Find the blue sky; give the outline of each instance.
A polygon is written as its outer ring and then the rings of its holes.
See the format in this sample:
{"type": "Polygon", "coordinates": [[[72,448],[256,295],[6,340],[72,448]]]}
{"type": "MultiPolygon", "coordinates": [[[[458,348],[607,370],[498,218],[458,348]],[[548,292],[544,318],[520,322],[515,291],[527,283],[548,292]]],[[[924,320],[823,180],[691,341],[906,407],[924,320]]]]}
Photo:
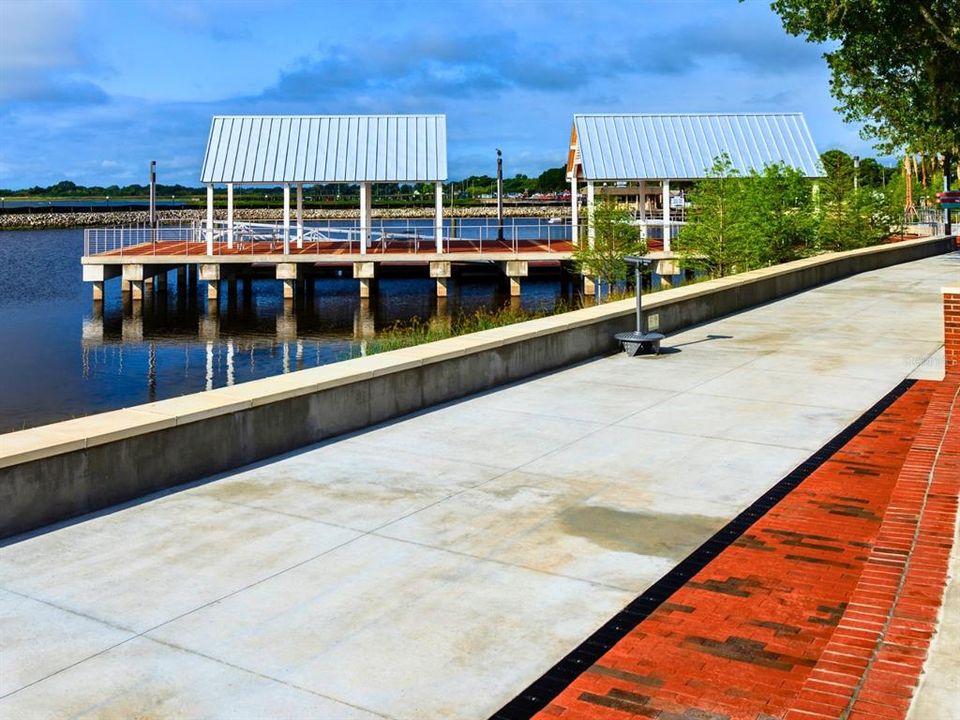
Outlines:
{"type": "Polygon", "coordinates": [[[447,114],[450,177],[495,172],[495,147],[504,149],[505,174],[534,173],[563,163],[574,112],[799,111],[805,113],[819,149],[838,148],[868,156],[876,154],[834,110],[821,48],[785,34],[766,0],[618,0],[549,0],[515,0],[456,2],[240,0],[2,0],[0,8],[0,186],[17,188],[69,179],[82,184],[145,183],[149,160],[157,159],[160,182],[197,184],[212,114],[436,112],[447,114]]]}

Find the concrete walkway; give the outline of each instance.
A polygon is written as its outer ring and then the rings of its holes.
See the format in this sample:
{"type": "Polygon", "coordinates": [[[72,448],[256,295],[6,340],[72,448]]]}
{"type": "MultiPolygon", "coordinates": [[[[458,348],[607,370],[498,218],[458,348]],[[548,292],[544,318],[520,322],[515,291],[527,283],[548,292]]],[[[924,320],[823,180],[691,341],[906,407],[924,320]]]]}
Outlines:
{"type": "Polygon", "coordinates": [[[479,718],[494,712],[752,501],[907,376],[942,377],[940,287],[960,279],[960,255],[953,254],[865,274],[671,336],[665,344],[679,351],[656,358],[598,360],[314,447],[172,494],[16,542],[0,550],[0,715],[12,717],[130,717],[479,718]]]}

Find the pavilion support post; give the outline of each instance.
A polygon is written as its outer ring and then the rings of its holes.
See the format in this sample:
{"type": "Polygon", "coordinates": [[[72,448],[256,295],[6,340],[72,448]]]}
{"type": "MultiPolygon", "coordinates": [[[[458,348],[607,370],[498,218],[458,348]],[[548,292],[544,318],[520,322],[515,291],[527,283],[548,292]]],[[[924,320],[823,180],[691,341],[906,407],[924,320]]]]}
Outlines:
{"type": "Polygon", "coordinates": [[[588,221],[588,244],[590,248],[594,248],[595,240],[594,211],[595,209],[595,186],[592,181],[588,181],[587,186],[587,199],[588,221]]]}
{"type": "Polygon", "coordinates": [[[641,223],[645,224],[646,218],[646,184],[645,180],[641,180],[639,183],[638,193],[639,191],[638,202],[638,213],[641,223]]]}
{"type": "Polygon", "coordinates": [[[207,255],[213,255],[214,225],[214,189],[212,184],[207,184],[207,201],[206,224],[206,249],[207,255]]]}
{"type": "Polygon", "coordinates": [[[571,203],[571,241],[576,245],[579,240],[579,204],[578,185],[576,173],[576,168],[570,177],[571,203]]]}
{"type": "Polygon", "coordinates": [[[297,248],[302,250],[303,244],[304,227],[303,214],[303,187],[302,183],[298,183],[296,187],[296,228],[297,248]]]}
{"type": "Polygon", "coordinates": [[[227,249],[233,249],[234,243],[234,187],[233,183],[227,183],[227,249]]]}
{"type": "Polygon", "coordinates": [[[290,183],[283,183],[283,246],[284,254],[287,255],[290,253],[290,183]]]}
{"type": "Polygon", "coordinates": [[[671,252],[670,223],[670,184],[669,180],[662,180],[662,197],[663,247],[664,252],[671,252]]]}
{"type": "Polygon", "coordinates": [[[435,240],[436,252],[439,254],[443,252],[443,184],[439,181],[435,183],[435,240]]]}
{"type": "Polygon", "coordinates": [[[365,255],[371,241],[372,205],[372,183],[363,181],[360,185],[360,253],[365,255]]]}
{"type": "Polygon", "coordinates": [[[103,292],[104,285],[103,281],[92,281],[92,299],[95,301],[102,301],[104,297],[103,292]]]}

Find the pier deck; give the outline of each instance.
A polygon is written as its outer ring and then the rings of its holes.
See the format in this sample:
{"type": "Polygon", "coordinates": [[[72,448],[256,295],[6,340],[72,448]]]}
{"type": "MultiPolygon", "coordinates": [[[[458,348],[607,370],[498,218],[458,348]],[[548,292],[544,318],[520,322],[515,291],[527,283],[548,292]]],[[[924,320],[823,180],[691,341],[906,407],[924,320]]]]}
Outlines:
{"type": "Polygon", "coordinates": [[[83,264],[114,263],[124,258],[135,258],[143,260],[156,256],[181,258],[185,261],[220,262],[240,261],[247,262],[256,257],[265,257],[284,262],[314,261],[318,258],[382,260],[403,256],[407,259],[431,259],[442,256],[452,256],[459,260],[487,260],[491,255],[500,256],[508,255],[513,259],[569,259],[575,248],[571,241],[530,239],[510,241],[462,239],[447,242],[444,252],[438,254],[432,242],[413,243],[405,241],[390,241],[374,244],[361,254],[356,243],[333,241],[304,241],[301,248],[292,242],[288,253],[284,253],[283,242],[278,240],[263,240],[252,242],[237,242],[230,248],[225,241],[214,242],[212,256],[208,251],[206,244],[192,241],[163,240],[154,242],[146,242],[84,256],[83,264]]]}
{"type": "Polygon", "coordinates": [[[195,268],[207,286],[208,298],[217,299],[219,280],[236,277],[244,264],[275,265],[278,279],[284,282],[284,297],[292,298],[295,294],[294,284],[308,277],[312,266],[353,264],[353,278],[359,280],[361,297],[369,296],[379,264],[399,262],[429,266],[429,275],[437,280],[437,296],[446,296],[453,263],[495,263],[509,280],[512,295],[519,295],[521,279],[528,275],[529,264],[542,261],[563,262],[572,259],[575,249],[570,227],[536,221],[500,226],[480,225],[445,229],[442,235],[415,225],[393,226],[303,226],[292,228],[267,223],[217,224],[206,228],[195,225],[86,229],[84,237],[84,253],[81,259],[85,280],[93,283],[93,299],[102,300],[105,280],[123,276],[122,291],[132,293],[135,301],[143,296],[142,283],[156,277],[163,283],[168,272],[195,268]]]}

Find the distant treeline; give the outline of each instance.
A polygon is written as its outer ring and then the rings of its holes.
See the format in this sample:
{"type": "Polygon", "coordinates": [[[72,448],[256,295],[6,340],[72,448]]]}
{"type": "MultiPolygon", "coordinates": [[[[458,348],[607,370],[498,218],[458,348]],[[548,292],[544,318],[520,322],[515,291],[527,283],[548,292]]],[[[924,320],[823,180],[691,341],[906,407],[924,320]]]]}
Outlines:
{"type": "MultiPolygon", "coordinates": [[[[37,186],[16,190],[0,188],[0,195],[9,198],[94,198],[99,199],[144,198],[149,196],[149,186],[144,184],[97,186],[84,186],[65,180],[46,187],[37,186]]],[[[546,170],[534,179],[520,173],[504,180],[504,193],[511,194],[556,193],[568,188],[565,166],[546,170]]],[[[434,189],[432,183],[416,184],[374,184],[374,198],[415,203],[418,198],[427,203],[433,203],[434,189]]],[[[496,193],[496,178],[485,175],[477,175],[445,183],[445,194],[461,201],[496,193]]],[[[359,184],[312,184],[303,190],[307,203],[334,203],[359,196],[359,184]]],[[[253,204],[279,204],[282,200],[282,186],[239,186],[234,190],[238,205],[253,204]]],[[[157,184],[157,198],[164,200],[181,200],[186,203],[205,202],[206,190],[203,186],[157,184]]]]}

